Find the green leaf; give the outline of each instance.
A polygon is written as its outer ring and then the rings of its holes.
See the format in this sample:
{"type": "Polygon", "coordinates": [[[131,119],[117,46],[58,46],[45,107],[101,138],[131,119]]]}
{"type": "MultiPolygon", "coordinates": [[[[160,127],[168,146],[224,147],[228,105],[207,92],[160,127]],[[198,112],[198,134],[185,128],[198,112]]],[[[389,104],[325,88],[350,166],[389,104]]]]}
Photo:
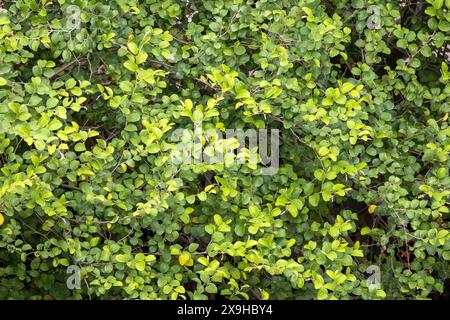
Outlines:
{"type": "Polygon", "coordinates": [[[62,127],[62,123],[56,118],[52,118],[54,119],[49,123],[48,128],[49,130],[54,131],[60,129],[62,127]]]}
{"type": "Polygon", "coordinates": [[[217,32],[220,30],[220,25],[216,22],[211,22],[209,25],[209,27],[212,31],[217,32]]]}
{"type": "Polygon", "coordinates": [[[137,72],[138,70],[138,65],[130,60],[126,60],[128,61],[125,61],[123,65],[129,70],[133,72],[137,72]]]}
{"type": "Polygon", "coordinates": [[[318,206],[320,198],[320,194],[314,193],[316,194],[310,195],[308,199],[310,204],[312,205],[310,206],[316,207],[318,206]]]}
{"type": "Polygon", "coordinates": [[[292,216],[293,218],[294,216],[294,218],[298,216],[298,210],[296,206],[292,204],[291,204],[287,206],[287,209],[292,216]]]}
{"type": "Polygon", "coordinates": [[[317,290],[323,287],[324,283],[324,280],[322,276],[314,272],[313,273],[313,278],[314,288],[317,290]]]}
{"type": "Polygon", "coordinates": [[[209,283],[205,288],[206,292],[211,293],[209,294],[214,294],[218,292],[216,285],[212,283],[209,283]]]}
{"type": "Polygon", "coordinates": [[[118,262],[124,263],[128,261],[128,259],[126,255],[120,254],[118,255],[116,255],[115,260],[118,262]]]}
{"type": "Polygon", "coordinates": [[[133,42],[129,42],[127,45],[127,46],[129,50],[133,55],[137,55],[139,51],[139,47],[133,42]]]}
{"type": "Polygon", "coordinates": [[[450,22],[449,22],[445,20],[441,20],[438,25],[439,30],[440,30],[444,32],[449,32],[450,30],[450,22]]]}
{"type": "Polygon", "coordinates": [[[235,54],[239,56],[245,54],[246,51],[244,47],[242,46],[238,46],[234,48],[234,50],[235,54]]]}
{"type": "Polygon", "coordinates": [[[136,269],[139,271],[144,271],[145,269],[146,262],[144,261],[139,261],[135,263],[136,269]]]}

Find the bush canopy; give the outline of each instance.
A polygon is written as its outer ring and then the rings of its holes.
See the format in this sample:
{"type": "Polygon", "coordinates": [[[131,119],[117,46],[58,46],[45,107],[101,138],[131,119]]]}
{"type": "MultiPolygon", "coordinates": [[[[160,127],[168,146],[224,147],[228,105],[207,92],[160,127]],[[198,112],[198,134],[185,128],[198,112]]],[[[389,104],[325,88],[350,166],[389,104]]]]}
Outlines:
{"type": "Polygon", "coordinates": [[[445,297],[450,257],[449,213],[450,193],[450,68],[450,0],[183,0],[20,0],[0,2],[0,299],[433,299],[445,297]],[[261,137],[267,132],[268,156],[278,157],[270,169],[263,157],[261,137]],[[242,141],[225,135],[226,130],[240,130],[248,136],[242,141]],[[227,151],[221,161],[209,161],[222,152],[227,151]],[[250,141],[256,136],[260,139],[255,148],[250,141]]]}

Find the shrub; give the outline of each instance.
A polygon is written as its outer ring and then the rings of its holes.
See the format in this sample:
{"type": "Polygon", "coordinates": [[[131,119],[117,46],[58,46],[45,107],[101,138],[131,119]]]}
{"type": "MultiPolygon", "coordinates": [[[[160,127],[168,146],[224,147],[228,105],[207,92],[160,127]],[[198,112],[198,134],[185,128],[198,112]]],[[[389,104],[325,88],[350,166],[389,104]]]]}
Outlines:
{"type": "Polygon", "coordinates": [[[18,0],[2,2],[0,19],[0,298],[25,299],[266,299],[420,299],[437,297],[444,292],[450,257],[449,213],[450,91],[450,1],[318,0],[219,0],[157,1],[18,0]],[[203,130],[250,129],[279,130],[279,168],[275,175],[263,174],[260,156],[256,161],[236,161],[256,154],[256,148],[239,148],[235,140],[214,135],[199,142],[210,156],[219,144],[237,151],[223,163],[173,162],[179,143],[172,138],[176,129],[197,129],[200,123],[203,130]],[[80,289],[68,286],[68,269],[79,270],[80,289]]]}

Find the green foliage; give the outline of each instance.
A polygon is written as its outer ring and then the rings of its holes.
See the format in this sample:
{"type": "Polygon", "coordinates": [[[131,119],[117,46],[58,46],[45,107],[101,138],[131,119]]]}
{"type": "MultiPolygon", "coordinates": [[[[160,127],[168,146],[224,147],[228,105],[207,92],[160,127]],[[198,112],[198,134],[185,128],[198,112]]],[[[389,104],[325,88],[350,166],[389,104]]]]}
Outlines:
{"type": "MultiPolygon", "coordinates": [[[[220,295],[228,299],[426,299],[443,292],[449,269],[450,133],[450,75],[449,70],[450,0],[403,1],[365,0],[254,0],[156,1],[19,0],[2,2],[0,13],[0,298],[27,299],[213,299],[220,295]],[[176,143],[169,138],[176,128],[192,128],[200,122],[204,129],[250,129],[273,128],[280,130],[280,167],[276,175],[263,176],[252,161],[244,164],[171,163],[176,143]],[[69,290],[66,285],[68,265],[80,266],[81,289],[69,290]],[[381,287],[374,289],[370,286],[367,270],[373,264],[381,270],[381,287]],[[377,17],[368,8],[373,5],[380,10],[377,17]],[[380,27],[369,27],[372,19],[380,27]]],[[[252,152],[243,149],[243,157],[252,152]]]]}

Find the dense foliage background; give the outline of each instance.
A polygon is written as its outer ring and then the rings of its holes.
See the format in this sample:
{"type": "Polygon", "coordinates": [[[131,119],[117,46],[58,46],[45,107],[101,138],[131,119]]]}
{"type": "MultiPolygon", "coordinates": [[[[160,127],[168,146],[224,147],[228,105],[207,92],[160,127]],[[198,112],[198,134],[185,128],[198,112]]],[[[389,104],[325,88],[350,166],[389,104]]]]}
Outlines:
{"type": "MultiPolygon", "coordinates": [[[[450,255],[449,215],[450,93],[450,0],[385,1],[381,0],[183,0],[116,0],[110,1],[18,0],[0,2],[0,298],[22,299],[324,299],[414,299],[446,297],[450,255]],[[276,175],[262,175],[255,163],[238,164],[172,163],[176,143],[169,138],[175,128],[193,128],[196,121],[205,128],[280,129],[280,167],[276,175]],[[68,266],[80,267],[81,287],[71,291],[67,286],[68,266]],[[380,271],[381,284],[370,282],[380,271]]],[[[255,150],[241,149],[247,156],[255,150]]],[[[219,143],[213,139],[203,144],[219,143]]]]}

